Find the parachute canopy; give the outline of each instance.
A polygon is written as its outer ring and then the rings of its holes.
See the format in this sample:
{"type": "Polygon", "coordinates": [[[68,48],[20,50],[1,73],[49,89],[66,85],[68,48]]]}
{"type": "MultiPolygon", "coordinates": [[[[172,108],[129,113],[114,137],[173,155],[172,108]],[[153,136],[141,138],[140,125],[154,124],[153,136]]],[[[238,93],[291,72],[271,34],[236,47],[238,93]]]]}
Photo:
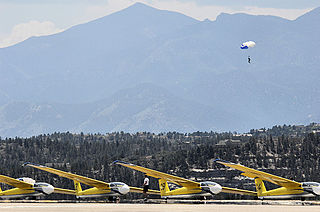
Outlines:
{"type": "Polygon", "coordinates": [[[246,49],[254,47],[256,44],[254,41],[246,41],[248,42],[244,42],[241,46],[240,48],[242,49],[246,49]]]}

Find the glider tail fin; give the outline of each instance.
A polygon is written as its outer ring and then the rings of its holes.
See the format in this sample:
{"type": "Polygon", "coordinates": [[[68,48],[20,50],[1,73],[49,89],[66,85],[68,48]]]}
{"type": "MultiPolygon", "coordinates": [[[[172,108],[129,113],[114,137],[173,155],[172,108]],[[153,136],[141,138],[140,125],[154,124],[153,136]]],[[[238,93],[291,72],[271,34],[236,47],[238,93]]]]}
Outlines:
{"type": "Polygon", "coordinates": [[[74,183],[76,194],[77,194],[82,191],[81,185],[80,182],[76,181],[74,181],[74,183]]]}
{"type": "Polygon", "coordinates": [[[167,192],[170,191],[167,181],[164,179],[159,179],[159,187],[161,195],[162,196],[167,196],[167,192]]]}
{"type": "Polygon", "coordinates": [[[262,179],[258,178],[255,178],[255,183],[258,197],[262,196],[263,193],[266,192],[266,188],[264,184],[262,179]]]}

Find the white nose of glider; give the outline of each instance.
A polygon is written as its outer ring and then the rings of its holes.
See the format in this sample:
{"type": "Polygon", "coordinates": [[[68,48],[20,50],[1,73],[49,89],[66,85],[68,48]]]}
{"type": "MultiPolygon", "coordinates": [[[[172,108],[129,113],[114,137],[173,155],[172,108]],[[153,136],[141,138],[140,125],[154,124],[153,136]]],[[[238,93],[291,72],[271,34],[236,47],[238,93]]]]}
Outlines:
{"type": "Polygon", "coordinates": [[[315,186],[317,187],[313,187],[313,192],[317,195],[319,196],[320,194],[320,186],[315,186]]]}
{"type": "Polygon", "coordinates": [[[37,191],[48,195],[49,194],[53,193],[54,191],[54,187],[52,185],[45,183],[35,183],[34,186],[35,191],[37,191]]]}
{"type": "Polygon", "coordinates": [[[54,191],[54,187],[52,185],[48,185],[48,186],[43,188],[44,192],[44,193],[49,194],[53,193],[54,191]]]}
{"type": "Polygon", "coordinates": [[[215,194],[217,194],[221,192],[222,190],[222,189],[221,185],[217,184],[211,187],[210,188],[211,192],[215,194]]]}
{"type": "Polygon", "coordinates": [[[123,195],[127,194],[130,190],[129,186],[127,185],[123,185],[123,186],[119,188],[119,192],[123,195]]]}

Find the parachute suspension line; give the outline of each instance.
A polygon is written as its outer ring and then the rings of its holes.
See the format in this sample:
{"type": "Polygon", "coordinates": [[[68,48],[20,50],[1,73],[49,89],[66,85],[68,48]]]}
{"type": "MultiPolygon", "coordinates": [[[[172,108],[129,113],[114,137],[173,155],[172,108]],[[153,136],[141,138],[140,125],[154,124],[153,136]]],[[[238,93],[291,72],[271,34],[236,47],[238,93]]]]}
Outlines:
{"type": "MultiPolygon", "coordinates": [[[[242,50],[246,50],[250,48],[252,48],[257,44],[253,41],[248,41],[243,43],[242,43],[240,47],[242,50]]],[[[249,55],[247,59],[247,60],[249,64],[251,63],[251,59],[249,55]]]]}

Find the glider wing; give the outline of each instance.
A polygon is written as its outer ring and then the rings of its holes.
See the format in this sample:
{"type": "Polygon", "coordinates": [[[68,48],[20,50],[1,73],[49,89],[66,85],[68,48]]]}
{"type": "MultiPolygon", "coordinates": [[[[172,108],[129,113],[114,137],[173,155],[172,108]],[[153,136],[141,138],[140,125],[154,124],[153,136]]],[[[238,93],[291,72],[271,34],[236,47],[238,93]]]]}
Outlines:
{"type": "Polygon", "coordinates": [[[180,177],[179,177],[161,172],[136,165],[129,163],[120,161],[116,161],[113,163],[120,165],[136,170],[144,173],[148,175],[149,176],[160,179],[164,179],[175,184],[179,185],[183,187],[200,187],[200,183],[196,182],[180,177]]]}
{"type": "Polygon", "coordinates": [[[89,185],[90,186],[99,188],[104,189],[109,189],[110,187],[109,183],[108,183],[90,178],[67,172],[44,166],[40,165],[30,164],[32,163],[26,163],[25,165],[45,171],[58,175],[62,177],[68,178],[75,181],[85,184],[89,185]]]}
{"type": "Polygon", "coordinates": [[[301,187],[302,184],[298,182],[284,178],[277,176],[264,172],[260,171],[250,168],[244,166],[240,164],[237,164],[226,161],[218,160],[216,160],[216,162],[224,165],[238,170],[244,172],[240,175],[246,176],[252,178],[259,178],[266,181],[273,183],[282,187],[292,188],[301,187]]]}
{"type": "Polygon", "coordinates": [[[1,175],[0,176],[0,182],[10,185],[17,188],[24,189],[33,189],[33,185],[29,183],[24,182],[17,179],[12,178],[7,176],[1,175]]]}

